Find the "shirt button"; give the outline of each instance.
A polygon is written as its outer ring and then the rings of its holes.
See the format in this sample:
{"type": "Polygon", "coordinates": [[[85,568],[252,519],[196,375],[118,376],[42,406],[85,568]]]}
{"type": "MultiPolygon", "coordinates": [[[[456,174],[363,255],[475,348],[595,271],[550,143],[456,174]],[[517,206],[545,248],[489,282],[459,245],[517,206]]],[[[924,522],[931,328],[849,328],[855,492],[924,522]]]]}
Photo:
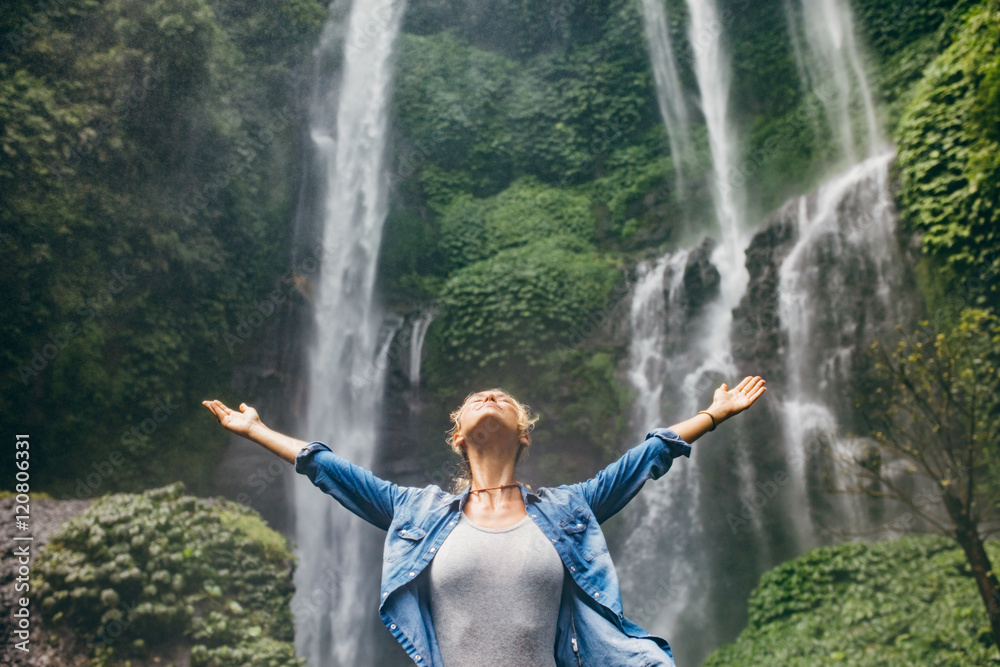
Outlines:
{"type": "Polygon", "coordinates": [[[391,624],[390,627],[391,630],[395,630],[397,626],[395,624],[391,624]]]}
{"type": "Polygon", "coordinates": [[[382,594],[383,598],[387,597],[388,593],[386,592],[385,592],[382,594]]]}
{"type": "Polygon", "coordinates": [[[434,547],[430,548],[430,552],[432,552],[432,553],[436,551],[436,549],[437,548],[434,547]]]}
{"type": "Polygon", "coordinates": [[[413,571],[412,570],[409,574],[410,577],[415,576],[415,572],[413,571]]]}
{"type": "Polygon", "coordinates": [[[406,534],[407,531],[405,529],[400,532],[401,536],[402,534],[406,534]]]}
{"type": "Polygon", "coordinates": [[[575,571],[575,566],[571,566],[571,571],[575,571]]]}
{"type": "Polygon", "coordinates": [[[421,661],[421,657],[420,655],[416,655],[414,660],[418,662],[421,661]]]}
{"type": "Polygon", "coordinates": [[[601,595],[600,594],[599,592],[595,592],[595,595],[594,593],[595,598],[597,598],[601,595]]]}
{"type": "Polygon", "coordinates": [[[533,518],[537,518],[537,514],[532,514],[531,517],[533,518]]]}
{"type": "Polygon", "coordinates": [[[555,538],[551,538],[551,540],[554,544],[557,540],[555,538]]]}

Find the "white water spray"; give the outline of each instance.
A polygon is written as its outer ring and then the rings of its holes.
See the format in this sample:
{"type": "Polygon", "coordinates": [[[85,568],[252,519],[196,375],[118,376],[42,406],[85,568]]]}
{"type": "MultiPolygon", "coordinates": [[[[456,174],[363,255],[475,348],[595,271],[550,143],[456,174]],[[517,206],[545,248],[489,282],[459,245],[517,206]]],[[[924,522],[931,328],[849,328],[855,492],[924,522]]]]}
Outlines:
{"type": "Polygon", "coordinates": [[[713,165],[712,191],[720,238],[711,258],[721,278],[719,297],[709,307],[698,349],[702,363],[683,379],[689,409],[696,407],[704,390],[705,379],[712,374],[731,375],[734,371],[729,351],[732,311],[739,303],[749,281],[745,265],[745,198],[740,179],[735,178],[735,157],[739,146],[729,115],[731,60],[725,42],[723,27],[715,0],[686,0],[690,15],[689,38],[694,54],[694,67],[700,93],[701,106],[706,122],[713,165]]]}
{"type": "Polygon", "coordinates": [[[658,106],[667,132],[670,150],[675,169],[678,194],[684,196],[684,172],[692,157],[692,150],[688,110],[678,71],[668,24],[668,18],[663,0],[642,0],[645,32],[656,86],[658,106]]]}
{"type": "Polygon", "coordinates": [[[852,14],[847,0],[793,0],[786,0],[785,6],[800,74],[805,88],[820,98],[824,108],[827,122],[837,141],[848,164],[852,165],[884,148],[876,118],[875,106],[854,34],[852,14]]]}
{"type": "Polygon", "coordinates": [[[412,330],[410,341],[409,364],[408,375],[411,387],[418,388],[420,383],[421,358],[424,341],[430,325],[434,321],[435,313],[432,309],[423,312],[413,321],[412,330]]]}
{"type": "MultiPolygon", "coordinates": [[[[852,444],[844,439],[833,408],[837,390],[845,385],[853,368],[853,354],[867,342],[858,338],[858,331],[867,324],[869,337],[877,332],[886,333],[907,318],[901,297],[906,286],[900,267],[906,265],[895,239],[895,211],[888,180],[891,152],[871,158],[824,184],[813,196],[800,198],[796,210],[797,241],[779,269],[779,309],[781,325],[789,340],[784,358],[788,381],[780,412],[784,421],[786,457],[792,476],[795,510],[791,515],[802,550],[818,545],[818,528],[810,518],[821,511],[811,507],[806,480],[820,453],[813,448],[820,438],[845,455],[852,444]]],[[[858,499],[840,495],[839,522],[858,531],[867,526],[869,512],[858,499]]]]}
{"type": "MultiPolygon", "coordinates": [[[[382,393],[386,357],[394,329],[386,333],[374,297],[375,270],[387,207],[387,187],[384,160],[393,69],[392,54],[406,2],[399,0],[358,0],[352,5],[344,38],[339,90],[334,95],[325,76],[318,77],[309,127],[325,179],[322,240],[324,254],[315,305],[316,343],[311,352],[307,437],[323,440],[339,455],[364,467],[372,466],[379,403],[382,393]]],[[[377,571],[367,553],[377,532],[320,493],[304,476],[296,476],[295,489],[297,555],[300,559],[295,575],[296,648],[315,667],[352,666],[365,661],[366,627],[372,605],[377,603],[377,571]]],[[[317,54],[320,60],[335,59],[341,42],[336,29],[327,28],[317,54]]]]}

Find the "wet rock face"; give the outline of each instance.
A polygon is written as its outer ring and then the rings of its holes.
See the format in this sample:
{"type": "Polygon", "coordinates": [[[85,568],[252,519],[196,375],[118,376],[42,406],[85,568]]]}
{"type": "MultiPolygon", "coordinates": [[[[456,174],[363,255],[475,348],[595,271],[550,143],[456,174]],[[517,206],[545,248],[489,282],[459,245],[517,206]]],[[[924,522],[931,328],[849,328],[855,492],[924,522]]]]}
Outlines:
{"type": "Polygon", "coordinates": [[[779,306],[779,269],[797,240],[796,220],[797,202],[790,202],[772,215],[753,238],[746,251],[746,264],[749,274],[749,283],[743,299],[734,312],[732,346],[734,361],[739,368],[761,369],[754,373],[767,377],[770,382],[779,383],[784,377],[784,364],[780,361],[786,341],[782,333],[779,306]]]}
{"type": "MultiPolygon", "coordinates": [[[[32,568],[39,552],[53,534],[67,521],[87,509],[94,502],[90,500],[61,500],[42,498],[32,498],[30,505],[31,542],[19,542],[9,541],[0,551],[0,618],[6,619],[0,625],[0,665],[61,667],[74,664],[71,657],[75,652],[64,648],[76,648],[76,639],[71,631],[64,629],[58,630],[45,627],[40,611],[34,580],[28,580],[33,589],[26,593],[15,591],[15,580],[18,575],[19,556],[14,552],[25,544],[29,544],[32,568]],[[33,601],[30,607],[30,652],[19,651],[14,645],[19,639],[13,634],[14,624],[8,622],[17,606],[17,599],[25,595],[33,601]],[[47,639],[53,632],[57,634],[64,646],[52,647],[47,639]]],[[[15,498],[0,498],[0,512],[7,517],[13,517],[15,498]]]]}
{"type": "Polygon", "coordinates": [[[705,238],[700,245],[693,249],[689,255],[684,271],[683,283],[684,287],[684,305],[689,318],[697,314],[703,306],[710,302],[718,295],[720,284],[720,275],[717,269],[711,261],[711,256],[717,242],[710,238],[705,238]]]}

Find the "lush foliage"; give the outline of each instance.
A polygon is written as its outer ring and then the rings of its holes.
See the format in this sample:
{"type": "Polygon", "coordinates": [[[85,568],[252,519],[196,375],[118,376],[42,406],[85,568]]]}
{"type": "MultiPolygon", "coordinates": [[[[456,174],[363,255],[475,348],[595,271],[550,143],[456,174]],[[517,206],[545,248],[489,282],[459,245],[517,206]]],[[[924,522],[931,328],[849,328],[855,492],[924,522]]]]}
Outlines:
{"type": "Polygon", "coordinates": [[[540,185],[531,179],[522,179],[498,195],[485,199],[476,199],[468,195],[457,196],[444,210],[440,220],[441,243],[450,268],[456,269],[495,256],[499,251],[555,236],[568,235],[587,241],[592,240],[594,222],[589,201],[586,197],[564,190],[540,185]]]}
{"type": "MultiPolygon", "coordinates": [[[[764,574],[749,600],[749,623],[736,642],[714,652],[704,663],[705,667],[770,664],[805,667],[817,664],[892,667],[919,665],[961,666],[998,664],[986,615],[960,549],[944,537],[921,536],[883,542],[845,544],[815,549],[764,574]]],[[[992,559],[1000,558],[1000,543],[987,544],[992,559]]]]}
{"type": "Polygon", "coordinates": [[[415,172],[424,198],[432,205],[444,205],[460,191],[484,197],[502,190],[519,176],[529,174],[551,184],[581,183],[601,171],[601,159],[614,147],[635,140],[658,120],[643,42],[635,37],[642,34],[635,6],[617,1],[594,24],[602,26],[602,38],[544,52],[522,62],[472,45],[469,36],[452,31],[402,37],[394,101],[396,119],[408,146],[398,149],[397,172],[406,177],[415,172]]]}
{"type": "Polygon", "coordinates": [[[190,643],[192,667],[241,667],[248,664],[276,667],[300,665],[291,643],[293,631],[289,604],[293,590],[290,571],[293,557],[284,538],[268,528],[254,511],[232,502],[205,500],[183,495],[183,485],[176,484],[136,495],[122,494],[104,497],[68,523],[49,541],[37,562],[41,607],[47,623],[73,628],[97,664],[116,664],[128,658],[148,658],[184,643],[190,643]]]}
{"type": "Polygon", "coordinates": [[[567,236],[555,236],[526,246],[502,251],[487,259],[455,272],[444,286],[441,296],[444,311],[441,320],[442,351],[448,363],[457,363],[468,369],[489,368],[495,371],[503,370],[508,363],[516,362],[519,367],[529,366],[555,345],[570,343],[573,330],[585,324],[589,316],[605,304],[619,274],[578,240],[567,236]]]}
{"type": "Polygon", "coordinates": [[[945,265],[954,276],[956,293],[962,302],[995,310],[1000,306],[1000,292],[996,278],[1000,271],[1000,113],[1000,7],[982,6],[972,13],[952,45],[931,64],[902,117],[897,134],[902,213],[907,225],[921,233],[924,251],[939,265],[945,265]]]}
{"type": "Polygon", "coordinates": [[[200,485],[210,471],[222,437],[201,414],[193,415],[205,395],[224,386],[245,345],[227,345],[223,336],[245,322],[286,269],[295,139],[296,109],[289,104],[293,65],[300,61],[321,25],[324,6],[312,0],[240,3],[203,0],[165,0],[161,2],[70,0],[64,2],[5,6],[6,36],[0,70],[0,245],[0,286],[6,296],[0,338],[5,370],[0,381],[0,417],[5,432],[28,432],[45,443],[33,467],[39,483],[58,495],[136,488],[181,477],[200,485]],[[125,461],[95,489],[80,486],[74,475],[118,453],[125,461]]]}

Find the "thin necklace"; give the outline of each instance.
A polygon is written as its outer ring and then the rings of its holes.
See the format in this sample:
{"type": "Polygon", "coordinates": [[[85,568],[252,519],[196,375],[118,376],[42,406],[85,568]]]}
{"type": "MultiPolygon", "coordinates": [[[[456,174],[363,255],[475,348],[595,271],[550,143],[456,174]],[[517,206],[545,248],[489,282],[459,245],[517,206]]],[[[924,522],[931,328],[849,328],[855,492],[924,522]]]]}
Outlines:
{"type": "Polygon", "coordinates": [[[518,482],[506,485],[494,487],[479,489],[470,489],[470,493],[476,493],[484,491],[501,490],[507,488],[519,486],[518,482]]]}

